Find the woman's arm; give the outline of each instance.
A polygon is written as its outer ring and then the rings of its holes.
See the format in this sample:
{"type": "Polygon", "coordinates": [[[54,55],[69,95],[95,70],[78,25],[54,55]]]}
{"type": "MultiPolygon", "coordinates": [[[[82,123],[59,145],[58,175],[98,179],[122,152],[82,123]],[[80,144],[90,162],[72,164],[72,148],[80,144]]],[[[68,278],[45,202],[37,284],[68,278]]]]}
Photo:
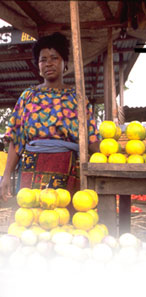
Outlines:
{"type": "Polygon", "coordinates": [[[3,200],[7,200],[8,196],[10,196],[11,177],[11,173],[14,171],[19,159],[19,156],[16,154],[14,146],[12,140],[9,145],[8,154],[8,156],[6,166],[4,173],[3,178],[0,185],[0,196],[1,196],[3,200]]]}

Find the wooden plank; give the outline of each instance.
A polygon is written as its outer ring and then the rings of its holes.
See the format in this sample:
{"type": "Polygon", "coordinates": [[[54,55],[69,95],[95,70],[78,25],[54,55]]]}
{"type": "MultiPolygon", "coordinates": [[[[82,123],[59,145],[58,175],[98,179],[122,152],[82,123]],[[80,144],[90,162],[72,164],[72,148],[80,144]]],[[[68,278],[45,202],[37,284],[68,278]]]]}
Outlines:
{"type": "Polygon", "coordinates": [[[70,1],[71,26],[72,33],[73,53],[74,60],[75,74],[76,90],[78,102],[78,110],[79,132],[79,138],[80,160],[80,185],[81,189],[87,188],[87,179],[85,175],[83,173],[81,164],[84,162],[87,162],[88,158],[88,149],[87,145],[88,141],[87,134],[87,122],[86,109],[85,88],[84,76],[83,67],[83,63],[81,46],[80,31],[79,16],[78,5],[78,1],[70,1]]]}
{"type": "Polygon", "coordinates": [[[105,177],[95,177],[97,178],[92,177],[88,177],[87,179],[88,183],[90,186],[91,188],[91,181],[89,180],[93,179],[94,181],[94,190],[96,187],[96,190],[98,194],[109,195],[115,195],[117,194],[122,195],[126,195],[137,194],[137,195],[141,194],[146,194],[146,187],[145,178],[140,178],[142,179],[136,178],[125,178],[105,177]]]}
{"type": "Polygon", "coordinates": [[[87,162],[89,163],[83,163],[82,166],[83,170],[85,175],[90,176],[106,176],[117,177],[115,176],[131,178],[135,177],[140,178],[145,178],[146,176],[146,164],[118,164],[100,163],[93,163],[87,162]]]}

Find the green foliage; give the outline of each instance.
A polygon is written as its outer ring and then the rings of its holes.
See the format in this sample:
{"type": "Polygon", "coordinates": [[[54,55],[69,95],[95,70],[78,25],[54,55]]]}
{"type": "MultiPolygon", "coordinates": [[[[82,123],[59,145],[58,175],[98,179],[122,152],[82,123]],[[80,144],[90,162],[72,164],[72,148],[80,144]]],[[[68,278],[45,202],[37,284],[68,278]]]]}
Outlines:
{"type": "Polygon", "coordinates": [[[12,112],[12,109],[10,108],[2,108],[4,109],[0,109],[0,133],[3,134],[5,133],[8,123],[9,120],[12,112]]]}
{"type": "Polygon", "coordinates": [[[100,122],[104,121],[105,114],[104,105],[104,104],[95,104],[94,111],[94,113],[97,123],[100,122]]]}

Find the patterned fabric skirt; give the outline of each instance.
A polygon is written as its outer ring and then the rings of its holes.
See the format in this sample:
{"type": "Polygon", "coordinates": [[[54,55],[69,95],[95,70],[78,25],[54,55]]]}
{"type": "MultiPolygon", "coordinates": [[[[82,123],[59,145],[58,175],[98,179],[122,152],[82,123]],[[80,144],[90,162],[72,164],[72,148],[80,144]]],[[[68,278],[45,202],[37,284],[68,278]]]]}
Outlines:
{"type": "Polygon", "coordinates": [[[36,153],[25,151],[22,159],[22,163],[20,167],[19,172],[21,172],[19,180],[19,185],[18,189],[25,187],[39,189],[43,189],[47,187],[56,189],[61,188],[67,189],[72,195],[80,189],[79,170],[79,162],[76,152],[70,151],[63,153],[62,152],[56,153],[36,153]]]}

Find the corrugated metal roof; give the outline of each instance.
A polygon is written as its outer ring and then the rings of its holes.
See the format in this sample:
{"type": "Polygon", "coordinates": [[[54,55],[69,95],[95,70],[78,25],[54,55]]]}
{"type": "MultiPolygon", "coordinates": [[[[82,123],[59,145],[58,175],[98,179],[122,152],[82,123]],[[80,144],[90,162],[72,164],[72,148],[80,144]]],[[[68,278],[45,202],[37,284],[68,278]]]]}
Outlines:
{"type": "MultiPolygon", "coordinates": [[[[127,20],[121,21],[125,18],[124,9],[126,4],[128,9],[128,2],[123,1],[84,1],[84,6],[82,1],[79,1],[81,36],[83,55],[86,94],[91,102],[96,103],[104,102],[104,62],[108,39],[107,29],[112,27],[113,45],[113,55],[116,89],[116,93],[119,94],[119,86],[120,56],[122,54],[123,59],[124,81],[126,81],[130,71],[134,64],[139,54],[134,50],[138,43],[146,42],[146,32],[145,28],[139,27],[137,30],[129,26],[130,19],[133,12],[127,10],[127,20]]],[[[67,1],[8,1],[2,0],[0,3],[0,16],[14,25],[14,27],[5,27],[0,29],[0,36],[4,33],[15,32],[15,34],[25,32],[36,38],[40,35],[45,35],[58,30],[65,34],[71,40],[69,2],[67,1]],[[9,20],[6,18],[9,14],[9,20]]],[[[31,84],[39,84],[42,80],[35,65],[31,55],[32,47],[32,42],[28,41],[23,43],[19,41],[11,43],[0,42],[0,101],[1,107],[6,101],[10,105],[14,105],[22,91],[31,84]]],[[[68,84],[74,85],[75,83],[72,61],[73,59],[71,49],[68,73],[64,77],[64,82],[68,84]]],[[[145,16],[141,15],[141,22],[145,16]]]]}

